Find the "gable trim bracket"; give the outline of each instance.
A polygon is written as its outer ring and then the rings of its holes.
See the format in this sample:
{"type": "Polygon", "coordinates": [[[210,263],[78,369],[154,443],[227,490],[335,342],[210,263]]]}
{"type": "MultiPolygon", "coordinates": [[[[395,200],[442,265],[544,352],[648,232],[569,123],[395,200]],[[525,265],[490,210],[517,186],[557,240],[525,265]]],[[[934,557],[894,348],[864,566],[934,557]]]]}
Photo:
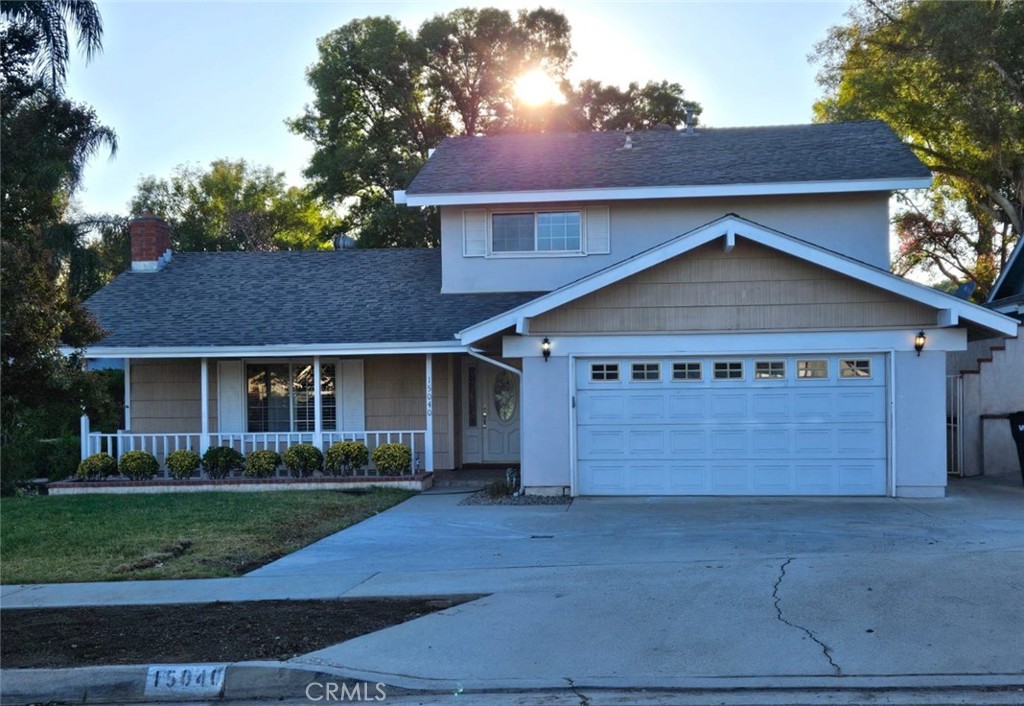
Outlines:
{"type": "Polygon", "coordinates": [[[740,217],[734,214],[729,214],[519,306],[461,331],[456,336],[464,346],[512,328],[521,335],[529,331],[529,319],[552,310],[719,238],[724,238],[728,252],[730,236],[734,247],[736,235],[784,253],[939,310],[937,316],[938,326],[955,326],[963,319],[1003,335],[1015,336],[1018,323],[1015,319],[926,286],[740,217]]]}

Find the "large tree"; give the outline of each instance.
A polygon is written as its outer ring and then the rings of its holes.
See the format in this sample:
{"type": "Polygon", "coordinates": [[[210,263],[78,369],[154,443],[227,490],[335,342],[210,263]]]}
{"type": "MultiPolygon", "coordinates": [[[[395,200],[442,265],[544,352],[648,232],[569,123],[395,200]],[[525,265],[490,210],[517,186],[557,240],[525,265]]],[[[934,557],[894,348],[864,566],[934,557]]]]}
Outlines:
{"type": "Polygon", "coordinates": [[[418,43],[427,54],[426,80],[431,101],[442,113],[453,117],[460,132],[465,135],[487,134],[504,131],[515,116],[515,80],[528,70],[540,70],[555,80],[561,80],[571,63],[570,27],[566,17],[557,11],[540,8],[530,12],[521,11],[514,17],[506,10],[464,8],[434,17],[423,24],[418,32],[418,43]]]}
{"type": "Polygon", "coordinates": [[[814,57],[822,66],[819,79],[826,96],[814,106],[818,120],[882,119],[904,138],[936,175],[934,188],[924,197],[907,197],[895,220],[900,242],[893,267],[902,274],[916,269],[938,273],[947,280],[976,282],[978,298],[984,298],[1022,231],[1024,195],[1024,3],[1014,0],[987,0],[983,2],[950,2],[899,0],[863,0],[848,13],[848,23],[831,28],[827,38],[816,47],[814,57]]]}
{"type": "MultiPolygon", "coordinates": [[[[329,247],[332,238],[340,233],[339,220],[329,208],[305,189],[287,186],[284,174],[265,167],[251,165],[243,160],[215,160],[206,170],[192,165],[180,165],[168,179],[161,179],[151,176],[141,180],[130,207],[132,215],[151,212],[167,220],[172,225],[172,238],[175,249],[183,251],[214,251],[308,249],[329,247]]],[[[106,232],[108,245],[117,245],[117,233],[108,226],[106,232]]]]}
{"type": "Polygon", "coordinates": [[[374,17],[352,21],[318,40],[319,60],[308,71],[307,78],[315,93],[315,102],[290,124],[292,130],[310,140],[316,147],[306,174],[316,195],[347,208],[345,227],[360,236],[361,245],[378,247],[438,243],[439,229],[436,214],[395,206],[391,201],[393,190],[405,188],[425,159],[429,149],[451,132],[451,124],[438,103],[429,101],[425,87],[426,50],[391,17],[374,17]]]}
{"type": "Polygon", "coordinates": [[[447,136],[530,131],[644,128],[663,123],[679,126],[689,108],[699,114],[699,105],[683,99],[682,86],[670,82],[631,84],[626,90],[586,80],[576,89],[564,77],[572,59],[569,22],[561,13],[543,8],[513,15],[503,9],[460,9],[428,19],[414,36],[391,17],[371,17],[351,22],[318,40],[319,58],[306,74],[316,98],[291,125],[292,130],[310,140],[316,148],[306,173],[316,194],[345,208],[345,225],[363,247],[436,245],[439,241],[439,221],[435,209],[410,209],[392,203],[392,192],[406,187],[427,158],[429,150],[447,136]],[[562,86],[564,103],[528,106],[517,99],[514,89],[516,79],[528,71],[540,71],[562,86]]]}
{"type": "MultiPolygon", "coordinates": [[[[0,378],[0,416],[3,490],[9,490],[11,481],[23,472],[30,472],[39,452],[35,439],[67,432],[84,405],[93,412],[110,408],[110,398],[97,376],[83,371],[77,355],[63,356],[62,347],[78,350],[100,338],[102,332],[68,287],[70,256],[76,248],[75,238],[68,238],[66,225],[69,201],[79,183],[86,161],[100,150],[116,148],[115,133],[100,123],[92,109],[63,97],[54,84],[63,79],[63,69],[49,74],[49,82],[36,68],[51,59],[54,38],[19,14],[24,5],[4,2],[2,8],[4,22],[0,28],[0,43],[4,48],[0,68],[0,147],[4,155],[0,163],[0,261],[0,378]]],[[[40,2],[40,6],[58,11],[64,4],[40,2]]]]}

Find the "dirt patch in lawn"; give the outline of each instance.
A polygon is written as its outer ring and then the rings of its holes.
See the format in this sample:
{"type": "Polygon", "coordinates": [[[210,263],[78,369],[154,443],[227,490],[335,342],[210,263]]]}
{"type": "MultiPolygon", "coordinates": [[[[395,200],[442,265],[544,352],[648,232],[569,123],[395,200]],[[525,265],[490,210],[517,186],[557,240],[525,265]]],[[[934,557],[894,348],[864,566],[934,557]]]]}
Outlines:
{"type": "Polygon", "coordinates": [[[30,609],[7,609],[0,612],[0,660],[5,668],[61,668],[85,666],[161,663],[226,662],[249,660],[285,660],[472,600],[480,596],[449,596],[445,597],[279,601],[259,601],[228,603],[30,609]]]}

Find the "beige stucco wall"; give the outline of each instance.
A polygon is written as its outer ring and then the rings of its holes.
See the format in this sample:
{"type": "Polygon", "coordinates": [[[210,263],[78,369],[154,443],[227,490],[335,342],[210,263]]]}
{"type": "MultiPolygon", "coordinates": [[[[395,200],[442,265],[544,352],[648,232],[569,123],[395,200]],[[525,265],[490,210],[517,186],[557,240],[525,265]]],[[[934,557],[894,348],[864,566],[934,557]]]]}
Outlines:
{"type": "Polygon", "coordinates": [[[727,254],[717,240],[531,320],[531,332],[536,334],[759,330],[793,330],[895,327],[934,325],[936,313],[932,309],[813,264],[738,237],[735,248],[727,254]]]}
{"type": "MultiPolygon", "coordinates": [[[[653,247],[731,213],[884,269],[889,270],[889,227],[888,192],[865,193],[621,201],[611,203],[525,204],[515,207],[551,210],[577,209],[589,205],[609,205],[610,253],[581,256],[544,256],[533,253],[520,256],[463,257],[463,207],[441,208],[442,292],[549,291],[653,247]]],[[[509,210],[507,206],[496,206],[495,210],[509,210]]]]}

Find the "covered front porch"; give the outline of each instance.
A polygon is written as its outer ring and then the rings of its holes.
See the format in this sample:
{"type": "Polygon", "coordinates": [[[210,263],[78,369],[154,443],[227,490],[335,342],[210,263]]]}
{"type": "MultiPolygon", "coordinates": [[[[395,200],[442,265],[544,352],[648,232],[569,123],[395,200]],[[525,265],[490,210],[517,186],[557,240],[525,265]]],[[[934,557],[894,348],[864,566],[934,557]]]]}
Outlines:
{"type": "Polygon", "coordinates": [[[299,443],[311,444],[326,454],[332,443],[357,440],[366,446],[371,460],[363,475],[375,476],[371,454],[381,444],[398,443],[410,447],[412,462],[408,475],[430,474],[437,468],[455,468],[452,354],[426,352],[421,354],[325,355],[266,357],[249,356],[181,358],[162,356],[124,358],[125,428],[109,433],[91,431],[89,417],[81,418],[81,458],[103,451],[118,459],[126,451],[141,450],[153,454],[160,464],[162,477],[167,477],[166,457],[173,451],[186,448],[202,455],[210,447],[229,446],[244,455],[263,448],[280,453],[299,443]]]}

